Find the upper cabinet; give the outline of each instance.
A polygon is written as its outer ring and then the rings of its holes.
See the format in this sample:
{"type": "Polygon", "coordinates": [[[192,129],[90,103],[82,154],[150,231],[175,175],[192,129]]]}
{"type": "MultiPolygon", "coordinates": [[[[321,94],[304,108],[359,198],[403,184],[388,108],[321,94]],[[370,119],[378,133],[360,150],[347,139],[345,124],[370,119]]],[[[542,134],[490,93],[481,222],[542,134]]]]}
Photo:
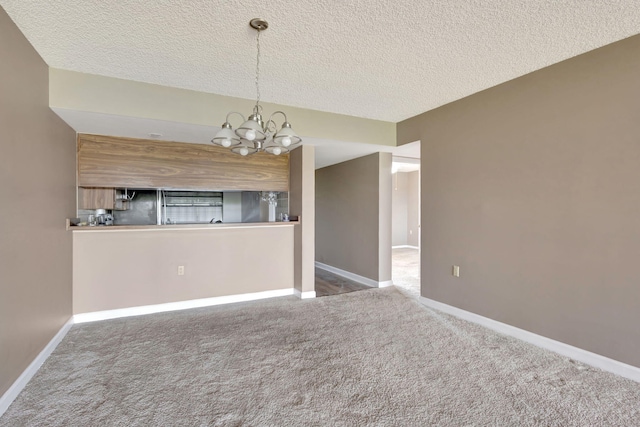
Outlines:
{"type": "Polygon", "coordinates": [[[224,148],[211,145],[194,144],[93,135],[78,134],[78,187],[146,188],[152,189],[203,190],[289,191],[289,155],[275,156],[264,152],[245,157],[235,154],[224,148]]]}
{"type": "Polygon", "coordinates": [[[92,188],[78,187],[78,209],[98,209],[121,210],[128,210],[128,201],[122,197],[123,193],[122,190],[111,188],[92,188]]]}

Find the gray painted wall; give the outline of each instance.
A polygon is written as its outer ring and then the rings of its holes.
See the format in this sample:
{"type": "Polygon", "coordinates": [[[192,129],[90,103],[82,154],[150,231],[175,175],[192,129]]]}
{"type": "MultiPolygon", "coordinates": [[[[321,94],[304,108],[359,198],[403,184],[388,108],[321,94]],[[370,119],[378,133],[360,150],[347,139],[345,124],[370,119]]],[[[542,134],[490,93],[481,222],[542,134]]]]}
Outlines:
{"type": "Polygon", "coordinates": [[[378,153],[316,170],[316,261],[377,281],[386,281],[391,279],[391,207],[392,202],[391,157],[390,153],[378,153]]]}
{"type": "Polygon", "coordinates": [[[391,153],[378,153],[378,280],[380,282],[391,281],[392,273],[392,254],[391,249],[392,231],[391,227],[392,217],[392,182],[391,178],[392,164],[392,157],[391,153]]]}
{"type": "Polygon", "coordinates": [[[419,205],[420,201],[419,188],[419,171],[413,172],[398,172],[392,175],[392,246],[402,246],[406,245],[419,247],[419,205]]]}
{"type": "Polygon", "coordinates": [[[0,396],[7,390],[71,316],[72,266],[71,233],[65,230],[65,218],[74,217],[76,205],[75,180],[75,133],[48,108],[48,68],[1,7],[0,9],[0,117],[0,201],[0,375],[0,396]]]}
{"type": "Polygon", "coordinates": [[[294,235],[294,286],[297,291],[304,292],[315,292],[315,234],[316,230],[315,209],[316,200],[315,195],[315,147],[310,145],[303,145],[290,152],[290,178],[289,209],[291,216],[298,216],[301,223],[295,226],[294,235]]]}
{"type": "Polygon", "coordinates": [[[419,247],[420,244],[419,239],[420,232],[419,228],[420,220],[419,215],[420,197],[419,188],[420,171],[415,171],[413,172],[407,173],[407,245],[412,246],[419,247]]]}
{"type": "Polygon", "coordinates": [[[408,245],[408,213],[407,198],[408,200],[407,184],[408,174],[403,172],[397,172],[392,175],[392,246],[397,246],[408,245]]]}
{"type": "Polygon", "coordinates": [[[640,367],[640,274],[636,268],[640,247],[640,36],[634,36],[503,84],[399,123],[398,139],[406,142],[421,139],[422,243],[421,268],[423,296],[640,367]],[[461,265],[461,278],[451,276],[451,265],[461,265]]]}

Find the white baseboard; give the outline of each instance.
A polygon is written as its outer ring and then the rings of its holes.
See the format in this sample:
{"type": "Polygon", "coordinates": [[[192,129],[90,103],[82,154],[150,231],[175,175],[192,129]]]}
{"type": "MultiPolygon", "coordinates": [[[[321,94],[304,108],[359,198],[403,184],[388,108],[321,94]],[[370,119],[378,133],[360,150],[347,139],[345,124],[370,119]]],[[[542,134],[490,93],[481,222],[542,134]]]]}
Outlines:
{"type": "Polygon", "coordinates": [[[305,299],[316,298],[316,292],[314,291],[308,291],[302,292],[296,289],[295,288],[294,293],[297,297],[301,299],[305,299]]]}
{"type": "Polygon", "coordinates": [[[142,306],[77,314],[73,316],[74,323],[83,323],[125,317],[172,311],[226,304],[256,300],[291,295],[295,294],[292,287],[287,289],[283,289],[225,296],[175,302],[142,306]]]}
{"type": "Polygon", "coordinates": [[[316,267],[329,272],[371,287],[385,287],[392,286],[392,280],[379,282],[372,279],[349,272],[317,261],[315,263],[316,267]]]}
{"type": "Polygon", "coordinates": [[[418,246],[404,245],[399,245],[395,246],[392,246],[392,249],[401,249],[405,248],[410,249],[419,249],[419,247],[418,246]]]}
{"type": "Polygon", "coordinates": [[[9,388],[0,398],[0,417],[4,413],[34,375],[57,346],[62,340],[73,325],[73,317],[67,321],[50,341],[38,355],[9,388]]]}
{"type": "Polygon", "coordinates": [[[537,346],[592,366],[621,376],[635,381],[640,382],[640,368],[576,347],[500,322],[471,312],[420,296],[419,300],[423,304],[427,306],[463,319],[483,326],[503,334],[514,337],[537,346]]]}

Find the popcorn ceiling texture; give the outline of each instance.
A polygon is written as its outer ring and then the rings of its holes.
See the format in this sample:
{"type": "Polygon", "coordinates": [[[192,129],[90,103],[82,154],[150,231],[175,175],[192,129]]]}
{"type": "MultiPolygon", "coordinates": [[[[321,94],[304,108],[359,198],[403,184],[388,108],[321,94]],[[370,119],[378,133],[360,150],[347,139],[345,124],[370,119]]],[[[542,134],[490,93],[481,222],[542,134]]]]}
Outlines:
{"type": "Polygon", "coordinates": [[[1,0],[0,3],[48,64],[52,67],[251,99],[255,99],[255,33],[247,24],[252,17],[264,17],[271,26],[261,37],[263,50],[261,88],[263,101],[396,122],[557,62],[633,35],[640,33],[640,2],[636,0],[602,1],[568,0],[471,0],[450,2],[430,0],[396,2],[382,1],[277,0],[266,2],[190,0],[158,1],[130,1],[73,0],[44,2],[37,0],[1,0]]]}

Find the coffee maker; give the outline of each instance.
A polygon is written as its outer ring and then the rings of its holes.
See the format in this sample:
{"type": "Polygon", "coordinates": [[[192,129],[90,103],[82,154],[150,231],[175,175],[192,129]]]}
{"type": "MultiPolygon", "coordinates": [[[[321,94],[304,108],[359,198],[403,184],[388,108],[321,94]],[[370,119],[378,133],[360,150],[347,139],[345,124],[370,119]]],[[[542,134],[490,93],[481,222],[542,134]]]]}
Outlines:
{"type": "Polygon", "coordinates": [[[101,226],[108,226],[113,225],[113,216],[104,209],[96,209],[95,217],[96,225],[101,226]]]}

